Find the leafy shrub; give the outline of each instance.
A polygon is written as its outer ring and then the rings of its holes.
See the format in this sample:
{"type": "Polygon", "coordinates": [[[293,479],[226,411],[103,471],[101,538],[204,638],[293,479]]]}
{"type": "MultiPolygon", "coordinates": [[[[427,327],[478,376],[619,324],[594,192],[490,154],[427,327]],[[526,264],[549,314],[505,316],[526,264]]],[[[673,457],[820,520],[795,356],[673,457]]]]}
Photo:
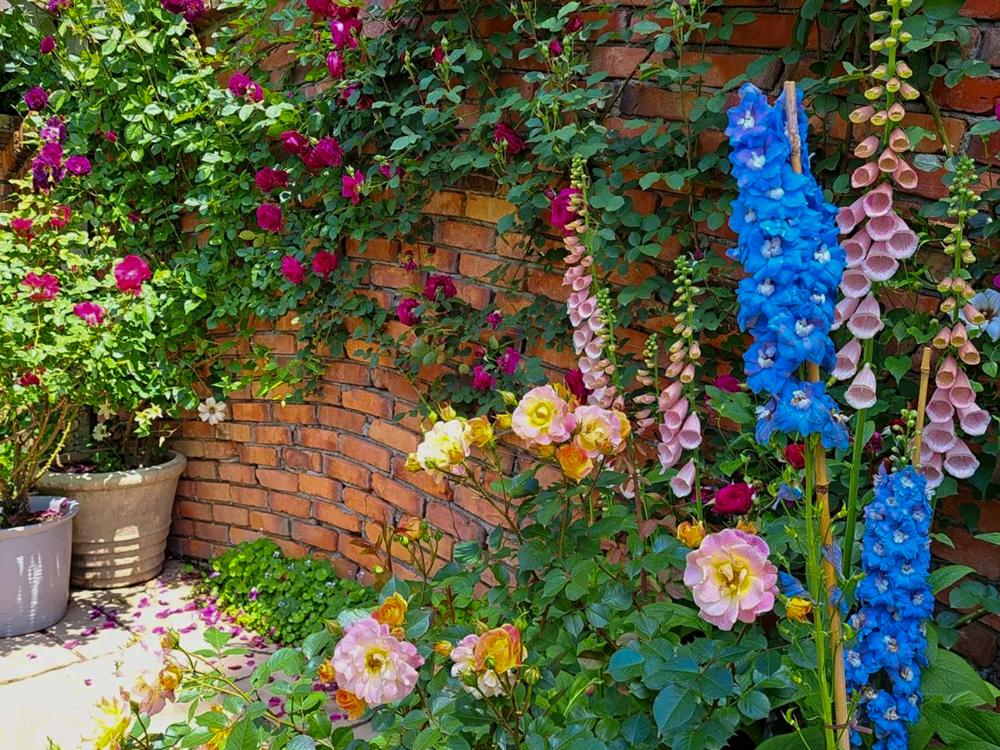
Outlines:
{"type": "Polygon", "coordinates": [[[253,542],[239,544],[211,562],[214,573],[207,581],[208,590],[218,599],[218,604],[237,617],[239,623],[256,631],[268,634],[280,643],[299,644],[311,633],[323,629],[325,620],[335,618],[342,611],[369,605],[377,599],[375,592],[354,581],[342,579],[328,561],[316,558],[295,559],[285,556],[274,541],[259,539],[253,542]]]}

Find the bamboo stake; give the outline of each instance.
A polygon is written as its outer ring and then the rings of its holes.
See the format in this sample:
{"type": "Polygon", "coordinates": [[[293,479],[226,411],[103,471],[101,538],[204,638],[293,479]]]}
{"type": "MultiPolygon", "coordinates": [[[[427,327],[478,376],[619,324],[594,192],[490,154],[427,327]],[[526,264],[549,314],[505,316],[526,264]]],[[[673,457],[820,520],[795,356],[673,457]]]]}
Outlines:
{"type": "Polygon", "coordinates": [[[923,351],[920,371],[921,375],[916,420],[916,429],[911,460],[911,464],[917,468],[920,464],[920,456],[927,398],[931,363],[931,347],[926,345],[923,351]]]}
{"type": "MultiPolygon", "coordinates": [[[[841,750],[850,750],[849,720],[843,650],[843,641],[839,607],[828,602],[828,609],[834,676],[834,696],[837,744],[841,750]]],[[[820,539],[824,549],[832,544],[833,539],[829,497],[829,482],[825,453],[820,442],[815,457],[816,497],[820,511],[820,539]]],[[[794,81],[787,81],[784,86],[788,134],[791,146],[791,166],[798,175],[802,173],[801,141],[799,136],[796,85],[794,81]]],[[[835,589],[838,580],[834,562],[825,554],[823,560],[827,595],[835,589]]],[[[818,364],[808,363],[808,375],[811,382],[820,382],[820,372],[818,364]]]]}

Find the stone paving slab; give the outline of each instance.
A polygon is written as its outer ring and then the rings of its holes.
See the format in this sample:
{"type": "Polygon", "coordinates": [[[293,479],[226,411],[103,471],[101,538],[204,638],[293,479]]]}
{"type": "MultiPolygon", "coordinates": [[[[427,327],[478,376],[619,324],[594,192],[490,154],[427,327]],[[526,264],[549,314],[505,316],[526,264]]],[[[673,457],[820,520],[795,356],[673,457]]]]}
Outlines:
{"type": "Polygon", "coordinates": [[[34,677],[76,663],[82,662],[82,657],[70,650],[66,649],[55,639],[43,633],[34,633],[17,637],[0,639],[0,686],[34,677]]]}

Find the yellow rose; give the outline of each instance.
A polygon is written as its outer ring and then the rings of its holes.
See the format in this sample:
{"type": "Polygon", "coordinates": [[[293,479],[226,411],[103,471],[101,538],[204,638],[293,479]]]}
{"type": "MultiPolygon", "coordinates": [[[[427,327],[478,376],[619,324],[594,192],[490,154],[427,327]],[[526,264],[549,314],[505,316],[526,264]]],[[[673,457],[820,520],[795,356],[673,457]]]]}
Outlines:
{"type": "Polygon", "coordinates": [[[375,620],[381,623],[389,625],[391,628],[400,627],[403,625],[408,608],[407,601],[398,593],[392,593],[372,615],[375,620]]]}
{"type": "Polygon", "coordinates": [[[158,680],[158,689],[164,692],[168,692],[176,690],[180,686],[182,674],[180,668],[176,665],[168,665],[159,673],[158,680]]]}
{"type": "Polygon", "coordinates": [[[811,613],[813,607],[812,602],[807,599],[800,597],[792,597],[786,603],[786,616],[790,619],[805,623],[811,613]]]}
{"type": "Polygon", "coordinates": [[[477,417],[468,421],[466,427],[466,436],[469,442],[479,447],[484,447],[493,442],[493,429],[488,419],[484,417],[477,417]]]}
{"type": "Polygon", "coordinates": [[[415,454],[417,463],[426,470],[464,474],[464,464],[470,450],[466,435],[466,424],[464,419],[455,419],[436,423],[431,430],[425,433],[423,442],[419,445],[415,454]]]}
{"type": "Polygon", "coordinates": [[[440,415],[442,419],[447,420],[452,420],[456,419],[457,415],[456,411],[454,409],[450,404],[446,404],[440,408],[440,415]]]}
{"type": "Polygon", "coordinates": [[[737,529],[751,535],[757,535],[757,529],[754,523],[747,521],[740,521],[737,526],[737,529]]]}
{"type": "Polygon", "coordinates": [[[423,468],[420,463],[420,461],[416,453],[410,453],[407,457],[405,467],[408,471],[414,472],[419,471],[423,468]]]}
{"type": "Polygon", "coordinates": [[[417,541],[423,537],[423,524],[420,518],[412,516],[405,516],[395,530],[396,534],[410,541],[417,541]]]}
{"type": "Polygon", "coordinates": [[[556,457],[564,475],[578,483],[592,471],[593,463],[589,456],[578,446],[574,444],[567,444],[560,447],[556,452],[556,457]]]}
{"type": "Polygon", "coordinates": [[[676,532],[677,538],[686,546],[692,549],[698,548],[706,535],[703,523],[699,521],[693,524],[686,520],[678,525],[676,532]]]}
{"type": "Polygon", "coordinates": [[[114,750],[120,746],[120,742],[124,737],[131,723],[131,710],[128,701],[123,697],[102,698],[96,705],[94,719],[97,729],[97,734],[90,740],[96,750],[114,750]]]}
{"type": "Polygon", "coordinates": [[[447,658],[451,655],[453,648],[452,644],[447,641],[441,641],[434,645],[434,651],[443,657],[447,658]]]}
{"type": "Polygon", "coordinates": [[[614,412],[620,423],[620,430],[621,438],[623,441],[627,439],[631,433],[631,426],[628,417],[622,412],[615,410],[614,412]]]}
{"type": "Polygon", "coordinates": [[[335,696],[336,703],[341,710],[347,713],[350,719],[355,720],[361,718],[367,710],[367,703],[353,694],[343,689],[338,689],[335,696]]]}
{"type": "Polygon", "coordinates": [[[498,674],[502,674],[520,665],[523,661],[524,656],[520,633],[514,625],[506,624],[500,627],[488,631],[481,636],[475,647],[476,669],[480,672],[487,670],[491,670],[498,674]]]}
{"type": "Polygon", "coordinates": [[[502,413],[497,415],[495,419],[498,428],[504,430],[510,430],[512,422],[512,418],[510,414],[506,413],[502,413]]]}
{"type": "Polygon", "coordinates": [[[326,684],[330,684],[336,682],[336,676],[334,667],[331,660],[327,659],[320,664],[317,668],[317,675],[320,681],[326,684]]]}

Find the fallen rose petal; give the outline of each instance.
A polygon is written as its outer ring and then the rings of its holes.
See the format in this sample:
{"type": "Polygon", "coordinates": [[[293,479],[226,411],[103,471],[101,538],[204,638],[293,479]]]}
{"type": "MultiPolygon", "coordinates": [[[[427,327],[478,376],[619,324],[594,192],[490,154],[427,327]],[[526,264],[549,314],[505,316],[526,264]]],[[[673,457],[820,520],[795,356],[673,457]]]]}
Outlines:
{"type": "Polygon", "coordinates": [[[89,636],[94,635],[97,631],[97,626],[92,626],[83,630],[81,633],[82,636],[89,636]]]}

